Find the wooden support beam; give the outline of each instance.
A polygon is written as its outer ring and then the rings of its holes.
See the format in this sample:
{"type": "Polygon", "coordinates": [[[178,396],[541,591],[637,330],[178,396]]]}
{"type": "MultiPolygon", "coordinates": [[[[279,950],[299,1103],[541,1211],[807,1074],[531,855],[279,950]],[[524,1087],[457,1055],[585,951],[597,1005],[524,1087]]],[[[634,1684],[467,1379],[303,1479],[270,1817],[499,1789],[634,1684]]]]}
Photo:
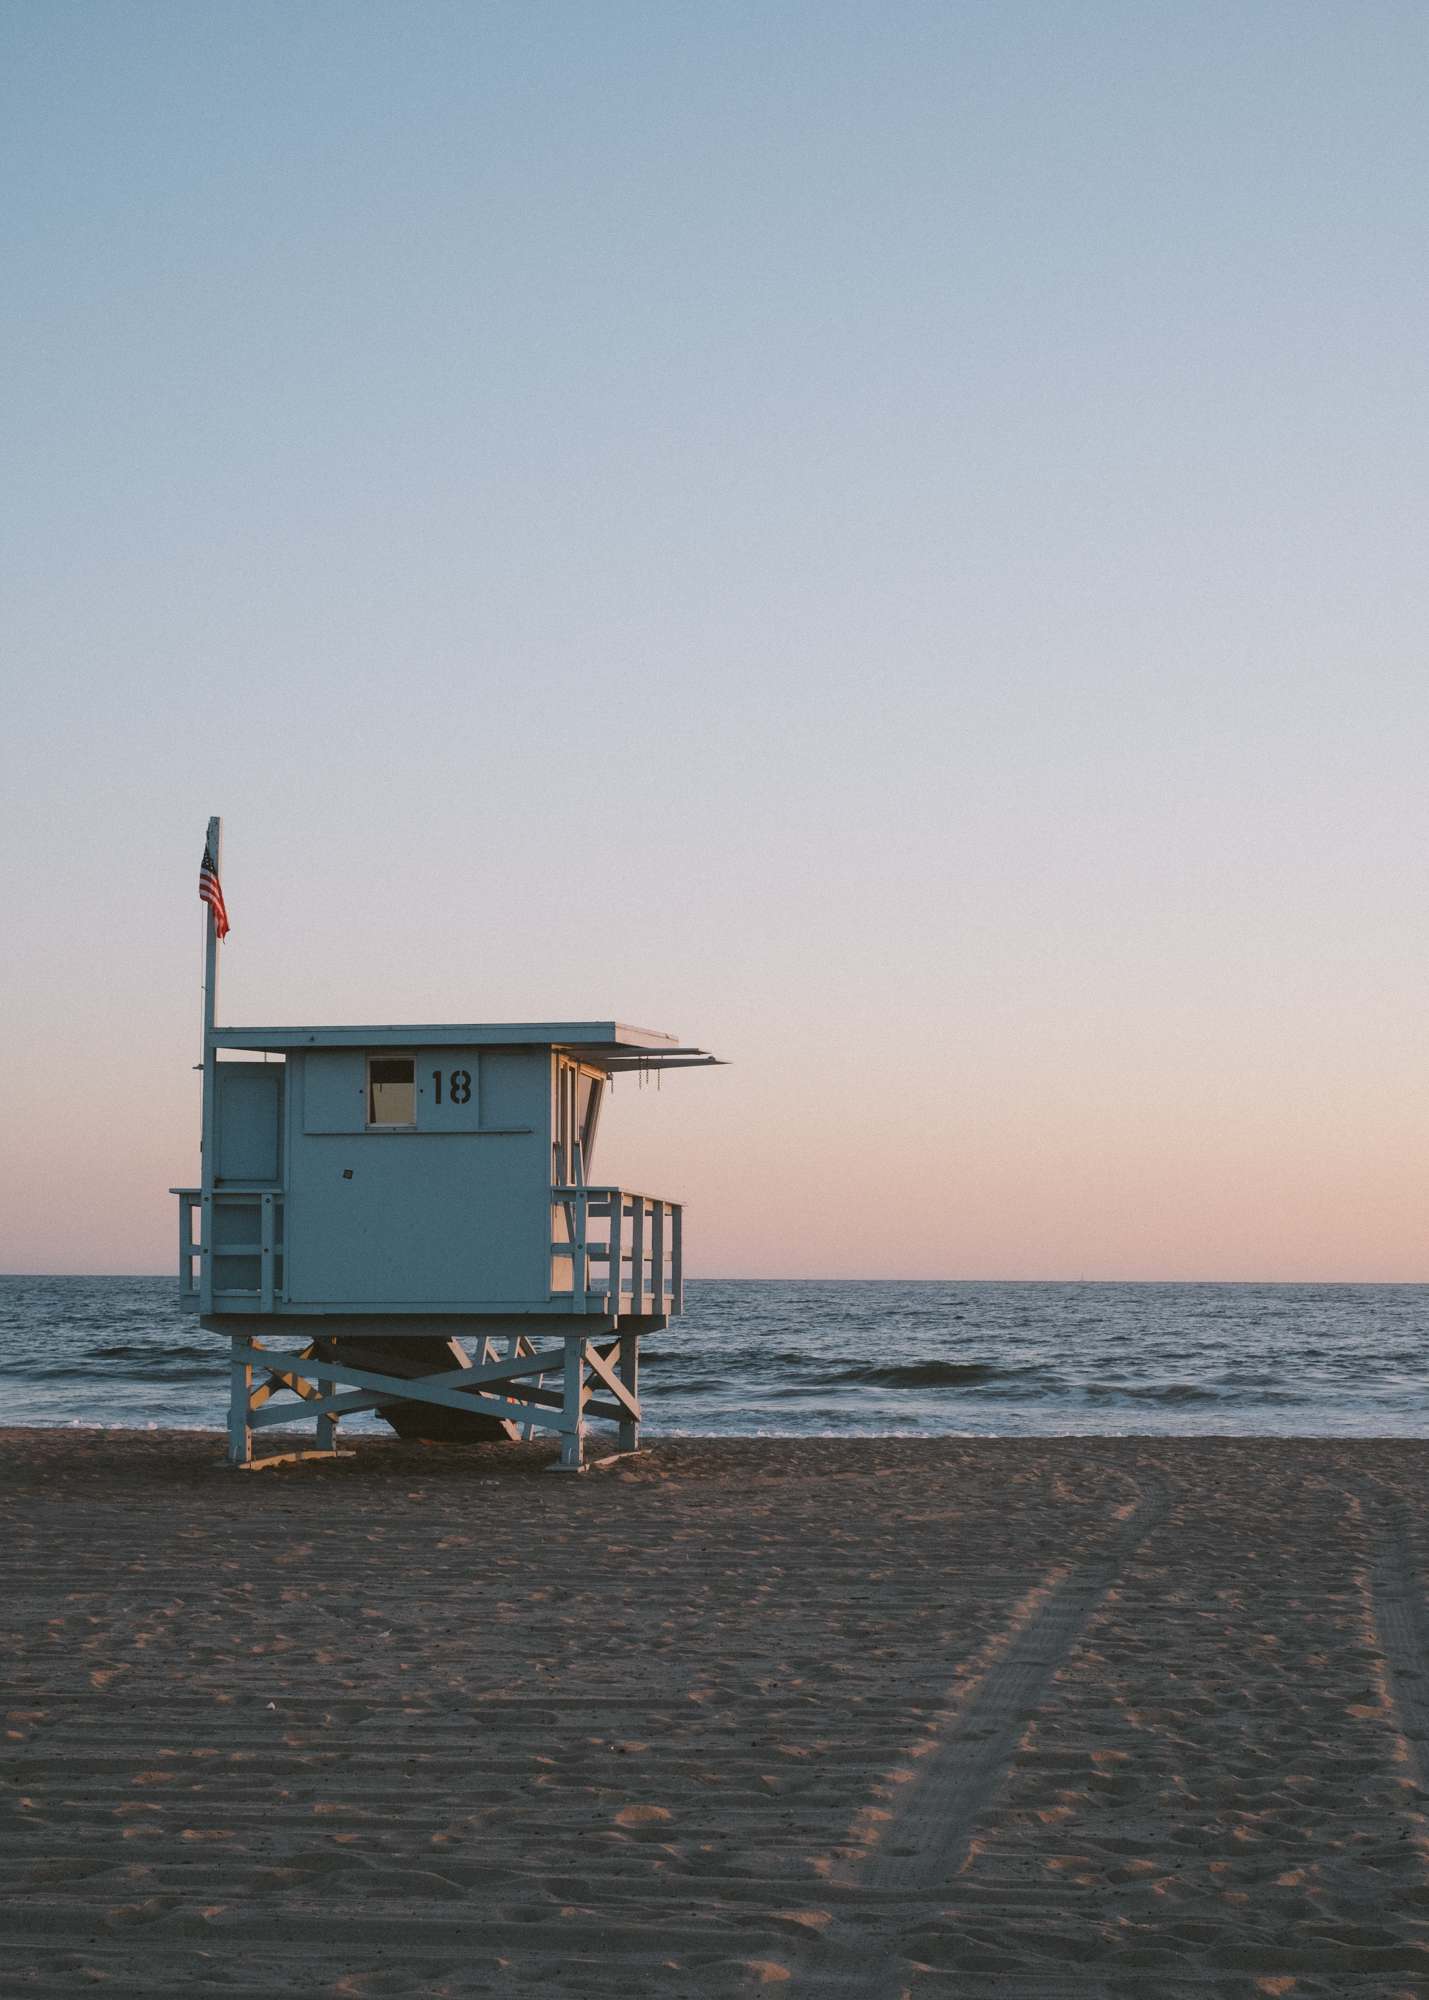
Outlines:
{"type": "MultiPolygon", "coordinates": [[[[355,1367],[345,1362],[332,1362],[248,1348],[235,1341],[234,1356],[279,1372],[291,1372],[325,1382],[343,1382],[384,1393],[384,1399],[422,1402],[505,1419],[535,1423],[542,1428],[563,1430],[567,1427],[569,1402],[547,1414],[544,1402],[536,1404],[531,1396],[518,1399],[433,1386],[437,1378],[399,1377],[355,1367]]],[[[457,1371],[460,1378],[467,1378],[474,1370],[457,1371]]]]}
{"type": "MultiPolygon", "coordinates": [[[[305,1417],[336,1418],[377,1409],[395,1399],[386,1391],[355,1390],[350,1392],[336,1392],[299,1405],[271,1405],[253,1413],[250,1422],[255,1429],[295,1422],[305,1417]]],[[[560,1392],[525,1387],[519,1389],[517,1399],[521,1405],[532,1403],[544,1409],[561,1409],[564,1399],[560,1392]]],[[[594,1413],[617,1420],[622,1413],[613,1405],[592,1403],[586,1406],[594,1413]]],[[[446,1382],[447,1376],[403,1378],[405,1380],[446,1382]]],[[[480,1410],[481,1406],[470,1398],[461,1407],[480,1410]]],[[[524,1415],[519,1421],[530,1423],[531,1418],[524,1415]]],[[[413,1400],[432,1400],[418,1395],[413,1400]]]]}
{"type": "MultiPolygon", "coordinates": [[[[235,1467],[246,1466],[251,1459],[251,1431],[249,1421],[254,1352],[236,1338],[231,1341],[230,1360],[230,1396],[228,1426],[228,1462],[235,1467]]],[[[261,1366],[262,1357],[259,1353],[258,1359],[261,1366]]]]}
{"type": "Polygon", "coordinates": [[[633,1453],[639,1449],[639,1429],[641,1414],[639,1395],[638,1359],[639,1335],[632,1331],[620,1335],[618,1364],[619,1376],[633,1414],[620,1420],[618,1442],[621,1453],[633,1453]]]}
{"type": "MultiPolygon", "coordinates": [[[[230,1345],[229,1458],[235,1466],[254,1467],[253,1432],[314,1418],[318,1451],[290,1453],[261,1463],[332,1457],[336,1452],[338,1423],[342,1416],[379,1409],[389,1402],[423,1403],[494,1418],[505,1427],[520,1426],[525,1437],[554,1432],[561,1438],[561,1464],[566,1470],[583,1470],[586,1421],[595,1417],[618,1424],[622,1452],[637,1450],[641,1412],[638,1378],[638,1330],[628,1328],[613,1339],[573,1334],[562,1338],[560,1346],[533,1351],[529,1335],[508,1336],[509,1353],[426,1376],[408,1377],[318,1357],[314,1344],[295,1354],[235,1336],[230,1345]],[[560,1368],[561,1388],[542,1386],[560,1368]],[[290,1404],[274,1400],[285,1389],[298,1399],[290,1404]]],[[[491,1356],[495,1338],[486,1336],[477,1351],[491,1356]]]]}
{"type": "Polygon", "coordinates": [[[617,1375],[615,1366],[599,1353],[594,1342],[588,1342],[586,1346],[586,1364],[589,1370],[611,1393],[629,1416],[638,1421],[641,1414],[638,1401],[617,1375]]]}
{"type": "Polygon", "coordinates": [[[564,1343],[564,1367],[563,1372],[564,1408],[560,1414],[561,1442],[559,1466],[562,1471],[580,1473],[583,1469],[585,1382],[585,1368],[587,1341],[579,1337],[567,1337],[564,1343]]]}
{"type": "Polygon", "coordinates": [[[255,1430],[290,1424],[312,1418],[320,1423],[326,1421],[335,1423],[344,1416],[377,1409],[391,1398],[371,1391],[359,1391],[344,1395],[324,1396],[295,1405],[270,1405],[251,1414],[250,1427],[255,1430]]]}
{"type": "MultiPolygon", "coordinates": [[[[527,1377],[553,1373],[563,1367],[563,1350],[558,1348],[535,1354],[523,1336],[518,1338],[525,1351],[468,1367],[441,1371],[424,1377],[402,1378],[425,1382],[429,1387],[459,1387],[470,1390],[484,1384],[517,1383],[527,1377]]],[[[305,1414],[338,1416],[375,1407],[379,1399],[359,1391],[348,1397],[337,1393],[319,1397],[319,1391],[306,1387],[295,1391],[314,1399],[312,1409],[305,1414]]],[[[540,1402],[559,1409],[563,1400],[560,1394],[523,1386],[520,1399],[540,1402]]],[[[303,1350],[302,1360],[310,1359],[314,1351],[311,1346],[303,1350]]],[[[340,1379],[356,1379],[346,1373],[340,1379]]],[[[254,1395],[254,1408],[258,1406],[258,1395],[254,1395]]],[[[273,1355],[270,1363],[281,1358],[273,1355]]]]}
{"type": "Polygon", "coordinates": [[[255,1472],[287,1464],[315,1461],[331,1461],[337,1458],[350,1458],[356,1455],[353,1451],[322,1450],[301,1450],[288,1453],[275,1454],[259,1459],[248,1459],[236,1469],[255,1472]]]}
{"type": "Polygon", "coordinates": [[[268,1376],[268,1380],[252,1390],[250,1397],[250,1411],[255,1412],[263,1408],[276,1394],[285,1389],[289,1390],[304,1401],[311,1401],[320,1393],[309,1385],[276,1370],[268,1376]]]}
{"type": "MultiPolygon", "coordinates": [[[[320,1391],[302,1379],[276,1370],[268,1370],[268,1380],[250,1394],[250,1411],[256,1411],[269,1401],[279,1390],[285,1388],[305,1400],[317,1400],[320,1396],[320,1391]]],[[[302,1351],[302,1359],[310,1359],[316,1350],[311,1344],[302,1351]]]]}

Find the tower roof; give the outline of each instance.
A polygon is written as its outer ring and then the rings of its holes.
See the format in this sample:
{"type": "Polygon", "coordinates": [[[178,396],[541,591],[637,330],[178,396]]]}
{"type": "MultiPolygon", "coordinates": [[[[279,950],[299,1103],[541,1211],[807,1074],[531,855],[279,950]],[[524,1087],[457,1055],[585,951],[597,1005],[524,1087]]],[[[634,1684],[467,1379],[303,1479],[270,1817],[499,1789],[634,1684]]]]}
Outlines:
{"type": "Polygon", "coordinates": [[[212,1032],[215,1047],[276,1053],[319,1048],[506,1047],[529,1046],[555,1048],[608,1070],[663,1068],[717,1062],[716,1058],[669,1035],[616,1022],[587,1020],[570,1022],[218,1027],[212,1032]]]}

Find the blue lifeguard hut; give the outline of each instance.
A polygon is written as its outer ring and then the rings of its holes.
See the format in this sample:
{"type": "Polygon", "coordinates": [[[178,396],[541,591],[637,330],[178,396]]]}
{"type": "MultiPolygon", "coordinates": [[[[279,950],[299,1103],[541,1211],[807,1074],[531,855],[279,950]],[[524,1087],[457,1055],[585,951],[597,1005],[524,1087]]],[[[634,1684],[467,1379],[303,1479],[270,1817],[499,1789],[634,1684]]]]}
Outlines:
{"type": "Polygon", "coordinates": [[[639,1339],[682,1311],[683,1213],[680,1203],[592,1180],[592,1160],[612,1078],[717,1061],[674,1038],[609,1021],[292,1027],[216,1026],[218,944],[228,925],[220,888],[221,822],[211,819],[201,886],[206,908],[201,1185],[180,1189],[179,1293],[204,1328],[230,1339],[229,1460],[245,1468],[334,1453],[343,1416],[375,1410],[401,1435],[443,1440],[555,1436],[563,1469],[581,1471],[589,1421],[612,1420],[621,1453],[639,1448],[639,1339]],[[255,1456],[255,1434],[308,1417],[315,1423],[314,1449],[255,1456]]]}

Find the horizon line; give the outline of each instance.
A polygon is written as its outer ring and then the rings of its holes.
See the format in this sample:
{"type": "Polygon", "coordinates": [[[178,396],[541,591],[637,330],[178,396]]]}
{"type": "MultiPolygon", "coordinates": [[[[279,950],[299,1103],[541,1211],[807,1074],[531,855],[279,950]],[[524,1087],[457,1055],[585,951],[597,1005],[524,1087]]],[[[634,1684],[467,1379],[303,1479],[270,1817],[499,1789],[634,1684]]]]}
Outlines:
{"type": "MultiPolygon", "coordinates": [[[[1271,1286],[1286,1288],[1356,1288],[1429,1287],[1429,1278],[1398,1278],[1152,1277],[1079,1276],[1069,1277],[870,1276],[790,1274],[758,1276],[707,1273],[685,1278],[685,1284],[720,1283],[757,1284],[1043,1285],[1068,1286],[1086,1285],[1271,1286]]],[[[0,1271],[0,1279],[49,1280],[131,1280],[179,1283],[173,1272],[44,1271],[0,1271]]],[[[483,1316],[455,1308],[452,1316],[477,1317],[483,1316]]]]}

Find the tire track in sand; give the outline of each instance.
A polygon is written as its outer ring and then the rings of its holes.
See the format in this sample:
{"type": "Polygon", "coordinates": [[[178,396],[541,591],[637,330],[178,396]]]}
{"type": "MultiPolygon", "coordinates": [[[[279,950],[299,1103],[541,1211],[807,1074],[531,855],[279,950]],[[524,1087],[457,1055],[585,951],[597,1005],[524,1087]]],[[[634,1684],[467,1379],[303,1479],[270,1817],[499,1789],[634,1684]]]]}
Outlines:
{"type": "MultiPolygon", "coordinates": [[[[921,1907],[926,1897],[950,1882],[965,1858],[977,1825],[997,1793],[1028,1721],[1132,1556],[1170,1510],[1170,1494],[1157,1480],[1110,1465],[1103,1469],[1135,1485],[1138,1495],[1109,1544],[1074,1567],[1045,1597],[951,1719],[901,1792],[875,1846],[827,1871],[830,1883],[869,1898],[865,1906],[854,1896],[841,1904],[819,1940],[819,1966],[795,1965],[790,1995],[837,1995],[842,2000],[898,2000],[906,1986],[897,1966],[901,1925],[891,1913],[905,1896],[921,1907]]],[[[948,1700],[956,1702],[962,1690],[953,1687],[948,1700]]]]}
{"type": "Polygon", "coordinates": [[[1429,1793],[1429,1618],[1408,1543],[1407,1512],[1398,1497],[1383,1489],[1369,1498],[1369,1509],[1384,1525],[1374,1531],[1368,1581],[1371,1615],[1385,1669],[1385,1690],[1405,1746],[1413,1780],[1421,1791],[1429,1793]]]}

